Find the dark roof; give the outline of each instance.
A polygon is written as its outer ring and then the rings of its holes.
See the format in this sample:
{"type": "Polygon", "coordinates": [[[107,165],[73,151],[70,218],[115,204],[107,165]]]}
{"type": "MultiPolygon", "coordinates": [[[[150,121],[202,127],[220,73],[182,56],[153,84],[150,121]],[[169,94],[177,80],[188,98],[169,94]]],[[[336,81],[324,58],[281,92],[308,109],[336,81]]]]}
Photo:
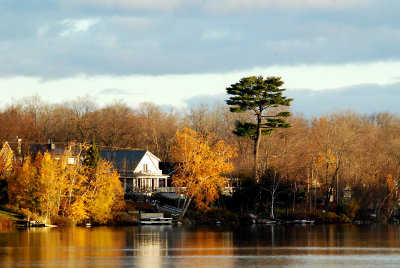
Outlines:
{"type": "Polygon", "coordinates": [[[46,152],[47,152],[53,155],[64,155],[66,150],[62,148],[58,147],[56,147],[53,149],[51,148],[51,144],[32,144],[30,147],[29,152],[34,155],[38,154],[39,153],[43,154],[46,152]]]}
{"type": "Polygon", "coordinates": [[[129,170],[133,171],[137,166],[146,153],[148,151],[144,150],[135,150],[131,151],[104,151],[100,152],[100,157],[108,161],[113,163],[115,169],[119,170],[120,171],[125,171],[123,170],[129,171],[129,170]]]}

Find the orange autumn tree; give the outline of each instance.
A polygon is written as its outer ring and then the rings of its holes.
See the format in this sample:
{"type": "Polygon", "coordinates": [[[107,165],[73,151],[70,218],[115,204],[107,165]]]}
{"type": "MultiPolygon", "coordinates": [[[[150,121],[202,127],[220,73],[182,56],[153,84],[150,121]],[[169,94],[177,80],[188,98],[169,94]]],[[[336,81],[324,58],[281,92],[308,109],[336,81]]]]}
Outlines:
{"type": "Polygon", "coordinates": [[[181,217],[184,216],[191,202],[194,201],[198,209],[204,211],[208,209],[209,204],[216,200],[219,195],[219,191],[225,184],[227,178],[222,175],[233,171],[234,167],[230,160],[237,156],[237,149],[229,145],[224,141],[211,142],[211,140],[195,131],[188,128],[184,128],[177,132],[171,149],[172,155],[177,164],[177,168],[173,176],[173,185],[180,188],[186,199],[184,205],[181,217]]]}

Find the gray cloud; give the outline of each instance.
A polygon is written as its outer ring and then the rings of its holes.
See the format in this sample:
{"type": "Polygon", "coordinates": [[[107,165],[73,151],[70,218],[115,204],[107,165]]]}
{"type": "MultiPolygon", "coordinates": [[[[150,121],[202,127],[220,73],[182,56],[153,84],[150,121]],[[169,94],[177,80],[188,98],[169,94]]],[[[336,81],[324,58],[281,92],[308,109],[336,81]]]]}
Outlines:
{"type": "Polygon", "coordinates": [[[48,78],[68,77],[79,74],[95,75],[166,74],[225,72],[274,65],[317,64],[359,62],[368,62],[380,60],[400,60],[400,22],[396,11],[400,9],[400,2],[391,0],[355,2],[356,6],[346,6],[344,1],[335,1],[340,8],[335,8],[329,0],[324,8],[319,6],[322,1],[307,1],[310,8],[286,8],[294,0],[284,0],[277,8],[269,1],[251,0],[245,12],[237,12],[244,0],[208,2],[172,0],[167,2],[165,10],[159,4],[161,0],[143,1],[67,1],[47,1],[43,4],[7,1],[0,11],[0,61],[7,63],[0,66],[0,76],[10,76],[21,75],[48,78]],[[79,28],[79,23],[96,21],[86,28],[79,28]],[[225,8],[232,10],[225,15],[218,11],[225,8]]]}
{"type": "Polygon", "coordinates": [[[400,114],[400,93],[400,83],[385,86],[373,85],[362,85],[338,89],[317,91],[307,90],[295,90],[287,91],[288,96],[295,99],[292,105],[293,110],[302,113],[307,116],[320,116],[327,113],[348,109],[353,110],[361,114],[365,114],[377,112],[387,112],[400,114]]]}

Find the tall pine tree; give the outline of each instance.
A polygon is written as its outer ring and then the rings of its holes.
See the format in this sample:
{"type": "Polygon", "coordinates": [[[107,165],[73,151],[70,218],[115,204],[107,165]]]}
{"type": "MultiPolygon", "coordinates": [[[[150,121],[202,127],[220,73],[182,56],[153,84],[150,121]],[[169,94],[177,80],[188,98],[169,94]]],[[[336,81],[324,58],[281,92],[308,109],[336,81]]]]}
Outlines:
{"type": "Polygon", "coordinates": [[[282,106],[290,106],[291,99],[286,98],[282,93],[285,89],[281,88],[284,83],[280,77],[268,77],[265,79],[261,76],[253,76],[243,78],[237,83],[233,84],[227,88],[227,93],[232,96],[226,102],[230,107],[230,112],[241,112],[252,111],[256,119],[252,122],[242,121],[237,121],[234,133],[238,136],[248,137],[254,140],[254,162],[253,171],[256,182],[259,183],[260,174],[258,174],[258,155],[261,137],[270,133],[275,129],[280,128],[287,128],[291,126],[283,119],[290,116],[290,112],[277,112],[275,108],[282,106]]]}

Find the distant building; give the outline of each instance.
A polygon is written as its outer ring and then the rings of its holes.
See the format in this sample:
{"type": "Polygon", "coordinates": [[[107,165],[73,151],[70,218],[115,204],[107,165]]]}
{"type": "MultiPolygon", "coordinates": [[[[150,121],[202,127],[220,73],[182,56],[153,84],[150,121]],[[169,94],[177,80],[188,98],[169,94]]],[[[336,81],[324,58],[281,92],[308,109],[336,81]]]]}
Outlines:
{"type": "Polygon", "coordinates": [[[76,151],[75,147],[80,146],[80,144],[78,145],[74,143],[70,143],[65,147],[67,148],[62,148],[53,143],[49,142],[47,143],[37,143],[31,144],[29,151],[29,154],[36,155],[39,153],[43,154],[45,153],[49,153],[54,160],[59,160],[63,157],[64,157],[69,150],[70,153],[68,159],[68,164],[73,165],[74,165],[78,162],[80,155],[80,153],[76,151]]]}
{"type": "Polygon", "coordinates": [[[124,191],[127,193],[133,192],[150,193],[158,191],[166,192],[168,185],[168,180],[169,176],[162,174],[162,170],[158,167],[161,160],[147,150],[131,150],[129,151],[104,151],[100,152],[100,157],[110,162],[111,162],[119,174],[124,187],[124,191]]]}

